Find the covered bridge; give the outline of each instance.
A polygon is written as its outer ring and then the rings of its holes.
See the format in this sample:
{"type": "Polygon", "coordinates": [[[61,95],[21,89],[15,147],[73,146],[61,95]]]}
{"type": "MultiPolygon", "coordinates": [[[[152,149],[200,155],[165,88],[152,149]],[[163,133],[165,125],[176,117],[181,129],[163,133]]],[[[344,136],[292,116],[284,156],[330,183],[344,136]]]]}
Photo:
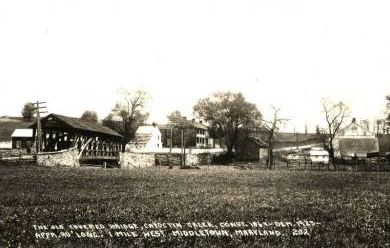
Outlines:
{"type": "MultiPolygon", "coordinates": [[[[109,128],[96,123],[75,118],[56,114],[50,114],[45,117],[41,118],[42,142],[42,152],[53,152],[77,147],[79,152],[80,162],[89,163],[93,163],[105,161],[117,162],[119,159],[119,154],[121,150],[122,142],[122,136],[116,132],[109,128]]],[[[33,137],[36,141],[37,129],[37,123],[35,123],[30,126],[33,130],[33,137]]]]}

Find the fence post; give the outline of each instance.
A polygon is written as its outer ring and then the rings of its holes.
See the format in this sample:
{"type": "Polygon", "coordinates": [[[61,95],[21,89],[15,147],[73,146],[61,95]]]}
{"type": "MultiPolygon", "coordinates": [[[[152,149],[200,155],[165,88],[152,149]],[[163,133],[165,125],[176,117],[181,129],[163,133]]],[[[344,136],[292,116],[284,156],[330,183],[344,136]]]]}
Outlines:
{"type": "Polygon", "coordinates": [[[22,157],[22,153],[20,149],[19,154],[19,166],[21,163],[22,157]]]}

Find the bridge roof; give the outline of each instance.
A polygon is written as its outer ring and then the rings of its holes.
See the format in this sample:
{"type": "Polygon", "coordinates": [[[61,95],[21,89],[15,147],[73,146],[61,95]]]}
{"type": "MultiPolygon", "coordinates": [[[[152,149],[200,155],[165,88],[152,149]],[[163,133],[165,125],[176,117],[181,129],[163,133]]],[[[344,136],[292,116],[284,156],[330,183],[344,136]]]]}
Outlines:
{"type": "MultiPolygon", "coordinates": [[[[79,118],[65,116],[57,114],[52,113],[40,119],[42,123],[50,121],[53,119],[55,119],[63,123],[67,126],[73,129],[79,130],[80,131],[84,131],[114,136],[118,138],[123,138],[120,134],[113,130],[109,128],[98,123],[83,120],[79,118]]],[[[31,125],[32,128],[36,128],[36,123],[35,123],[31,125]]]]}

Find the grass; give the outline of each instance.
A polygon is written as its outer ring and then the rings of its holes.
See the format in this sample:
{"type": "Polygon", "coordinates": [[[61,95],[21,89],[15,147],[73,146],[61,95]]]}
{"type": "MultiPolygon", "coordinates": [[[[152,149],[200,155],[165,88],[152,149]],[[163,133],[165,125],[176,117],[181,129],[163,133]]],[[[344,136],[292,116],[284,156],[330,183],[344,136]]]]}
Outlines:
{"type": "Polygon", "coordinates": [[[376,172],[355,172],[241,170],[223,167],[195,170],[187,170],[160,168],[138,169],[132,170],[79,168],[81,169],[59,168],[46,168],[34,166],[0,166],[0,228],[1,246],[47,246],[72,247],[76,246],[105,247],[121,247],[126,246],[149,247],[153,246],[178,247],[196,246],[201,247],[367,247],[390,247],[390,173],[376,172]],[[256,221],[290,221],[305,220],[318,222],[322,224],[309,229],[311,236],[249,237],[213,237],[151,238],[125,238],[81,239],[77,238],[49,239],[35,239],[33,225],[84,224],[135,223],[140,224],[154,222],[199,222],[208,221],[212,223],[229,222],[249,222],[256,221]]]}

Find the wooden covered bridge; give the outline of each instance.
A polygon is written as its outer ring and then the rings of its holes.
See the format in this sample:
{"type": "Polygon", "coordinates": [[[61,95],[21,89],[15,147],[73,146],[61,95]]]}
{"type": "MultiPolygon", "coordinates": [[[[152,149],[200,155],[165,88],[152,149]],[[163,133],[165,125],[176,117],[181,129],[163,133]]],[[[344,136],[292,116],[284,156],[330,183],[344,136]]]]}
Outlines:
{"type": "MultiPolygon", "coordinates": [[[[79,153],[80,163],[85,164],[100,164],[106,162],[114,165],[118,163],[121,150],[123,137],[121,135],[109,128],[96,123],[75,118],[56,114],[50,114],[45,117],[41,118],[40,122],[41,134],[41,152],[52,152],[77,147],[79,153]]],[[[37,133],[37,122],[30,126],[33,130],[34,140],[38,140],[37,133]]]]}

